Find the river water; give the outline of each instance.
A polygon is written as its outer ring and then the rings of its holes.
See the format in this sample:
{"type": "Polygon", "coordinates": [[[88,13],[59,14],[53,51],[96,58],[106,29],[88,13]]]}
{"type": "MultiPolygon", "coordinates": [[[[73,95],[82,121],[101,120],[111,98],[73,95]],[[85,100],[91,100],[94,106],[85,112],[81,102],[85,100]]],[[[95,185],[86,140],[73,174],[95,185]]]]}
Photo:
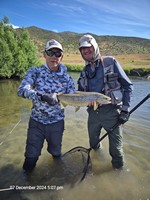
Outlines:
{"type": "MultiPolygon", "coordinates": [[[[94,200],[149,200],[150,198],[150,135],[150,98],[143,104],[130,116],[130,120],[123,126],[123,141],[126,164],[128,170],[120,172],[112,170],[111,163],[111,159],[108,152],[108,141],[107,137],[102,141],[103,149],[98,152],[91,151],[91,159],[92,167],[84,180],[80,184],[77,180],[81,178],[82,172],[82,168],[80,167],[81,157],[72,155],[68,161],[64,160],[55,162],[47,152],[45,144],[35,170],[31,176],[27,177],[22,173],[22,164],[24,160],[24,151],[26,139],[26,132],[30,113],[31,103],[29,100],[23,99],[17,96],[16,93],[20,81],[4,80],[0,82],[0,103],[0,176],[0,199],[3,200],[82,200],[84,199],[89,200],[93,199],[94,200]]],[[[66,116],[65,121],[65,128],[62,149],[63,153],[77,146],[81,146],[89,148],[87,132],[87,115],[86,108],[82,108],[76,113],[72,107],[66,107],[65,112],[66,116]]],[[[150,93],[150,82],[142,79],[133,79],[134,91],[132,103],[132,108],[150,93]]],[[[78,75],[79,74],[73,73],[71,74],[76,82],[78,75]]]]}

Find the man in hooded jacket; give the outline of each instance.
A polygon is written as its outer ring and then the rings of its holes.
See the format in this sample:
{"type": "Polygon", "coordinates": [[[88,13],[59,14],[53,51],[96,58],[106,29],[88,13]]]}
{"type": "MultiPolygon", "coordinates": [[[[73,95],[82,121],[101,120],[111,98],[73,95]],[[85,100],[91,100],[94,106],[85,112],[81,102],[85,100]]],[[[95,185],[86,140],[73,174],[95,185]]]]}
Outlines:
{"type": "Polygon", "coordinates": [[[133,85],[125,73],[118,61],[114,57],[108,56],[101,56],[98,45],[96,41],[92,36],[87,34],[82,36],[79,41],[79,49],[82,57],[85,61],[86,65],[82,71],[78,80],[78,91],[97,92],[102,93],[106,95],[111,97],[112,101],[111,104],[103,105],[98,106],[97,110],[93,109],[94,102],[90,103],[87,110],[88,112],[88,126],[89,142],[91,147],[95,150],[100,149],[100,144],[98,143],[101,131],[102,127],[107,131],[111,129],[115,124],[119,122],[120,124],[112,133],[108,135],[109,141],[109,152],[112,158],[112,165],[114,169],[122,169],[124,165],[124,160],[122,140],[122,128],[121,124],[125,123],[129,118],[129,111],[131,100],[132,93],[133,89],[133,85]]]}

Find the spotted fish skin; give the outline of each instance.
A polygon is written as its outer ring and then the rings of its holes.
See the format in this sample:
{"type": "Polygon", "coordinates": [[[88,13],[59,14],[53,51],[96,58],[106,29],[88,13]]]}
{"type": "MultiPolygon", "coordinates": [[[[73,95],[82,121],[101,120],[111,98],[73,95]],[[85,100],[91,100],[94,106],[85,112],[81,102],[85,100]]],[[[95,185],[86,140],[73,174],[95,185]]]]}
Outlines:
{"type": "Polygon", "coordinates": [[[62,107],[66,107],[67,105],[72,106],[76,108],[76,111],[79,110],[80,107],[84,107],[89,105],[88,104],[91,102],[93,102],[95,103],[94,110],[98,108],[96,107],[100,104],[107,104],[111,103],[111,98],[103,94],[96,92],[86,92],[76,91],[75,93],[71,94],[58,94],[58,98],[62,107]]]}

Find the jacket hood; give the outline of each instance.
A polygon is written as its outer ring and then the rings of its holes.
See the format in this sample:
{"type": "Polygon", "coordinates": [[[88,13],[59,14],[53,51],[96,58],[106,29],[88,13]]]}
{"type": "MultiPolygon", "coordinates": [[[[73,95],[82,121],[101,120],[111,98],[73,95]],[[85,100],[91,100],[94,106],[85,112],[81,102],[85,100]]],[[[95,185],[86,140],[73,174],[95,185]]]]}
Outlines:
{"type": "Polygon", "coordinates": [[[84,35],[80,38],[79,43],[79,49],[82,56],[86,63],[86,64],[90,63],[94,63],[96,60],[100,59],[100,51],[98,45],[98,44],[93,36],[92,36],[88,34],[84,35]],[[89,46],[93,46],[95,51],[95,52],[92,59],[90,60],[92,61],[87,61],[83,56],[81,52],[81,48],[84,47],[91,47],[89,46]]]}

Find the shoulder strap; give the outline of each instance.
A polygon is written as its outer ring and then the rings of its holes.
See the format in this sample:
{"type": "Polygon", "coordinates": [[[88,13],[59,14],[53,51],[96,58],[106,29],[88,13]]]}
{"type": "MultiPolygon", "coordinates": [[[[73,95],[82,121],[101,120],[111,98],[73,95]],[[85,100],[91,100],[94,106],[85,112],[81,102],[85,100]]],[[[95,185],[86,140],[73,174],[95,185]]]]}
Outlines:
{"type": "Polygon", "coordinates": [[[104,83],[106,83],[107,79],[107,74],[112,72],[113,74],[114,72],[114,57],[110,56],[102,56],[101,58],[101,62],[103,66],[104,72],[104,83]]]}
{"type": "Polygon", "coordinates": [[[115,60],[113,56],[102,56],[101,59],[105,66],[106,67],[111,65],[114,64],[114,60],[115,60]]]}

